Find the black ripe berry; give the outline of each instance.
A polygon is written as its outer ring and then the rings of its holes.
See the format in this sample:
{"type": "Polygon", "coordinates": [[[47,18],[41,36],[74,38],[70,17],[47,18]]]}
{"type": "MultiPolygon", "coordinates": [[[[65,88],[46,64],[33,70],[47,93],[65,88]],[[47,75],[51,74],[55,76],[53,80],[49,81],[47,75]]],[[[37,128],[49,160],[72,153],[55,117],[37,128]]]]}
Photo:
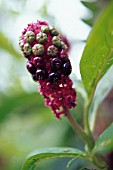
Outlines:
{"type": "Polygon", "coordinates": [[[32,77],[34,81],[37,81],[36,74],[32,74],[32,77]]]}
{"type": "Polygon", "coordinates": [[[51,60],[51,69],[55,71],[58,71],[56,70],[60,69],[61,65],[61,60],[59,58],[55,58],[51,60]]]}
{"type": "Polygon", "coordinates": [[[56,72],[53,72],[49,74],[48,79],[50,82],[56,82],[60,80],[61,79],[61,75],[60,74],[56,72]]]}
{"type": "Polygon", "coordinates": [[[44,62],[42,57],[35,57],[33,60],[34,65],[38,68],[42,68],[40,67],[44,66],[44,62]]]}
{"type": "Polygon", "coordinates": [[[28,71],[32,74],[35,74],[36,72],[36,68],[34,64],[28,62],[26,66],[28,71]]]}
{"type": "Polygon", "coordinates": [[[72,68],[70,62],[67,62],[63,64],[62,74],[63,72],[63,74],[68,76],[69,75],[71,74],[72,68]]]}
{"type": "Polygon", "coordinates": [[[39,69],[36,71],[36,79],[39,80],[43,80],[47,78],[47,72],[45,70],[39,69]]]}

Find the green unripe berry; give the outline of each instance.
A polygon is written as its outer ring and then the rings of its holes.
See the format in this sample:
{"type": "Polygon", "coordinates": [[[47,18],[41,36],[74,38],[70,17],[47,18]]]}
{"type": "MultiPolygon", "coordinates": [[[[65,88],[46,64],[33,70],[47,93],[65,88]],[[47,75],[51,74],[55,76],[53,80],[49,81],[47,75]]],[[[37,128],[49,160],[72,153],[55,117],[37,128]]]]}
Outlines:
{"type": "Polygon", "coordinates": [[[47,51],[47,55],[51,57],[53,57],[57,56],[58,52],[57,46],[56,48],[54,45],[52,45],[48,47],[47,51]]]}
{"type": "Polygon", "coordinates": [[[61,45],[61,41],[59,36],[54,36],[52,39],[52,44],[56,46],[56,47],[60,47],[61,45]]]}
{"type": "Polygon", "coordinates": [[[41,32],[36,35],[36,39],[39,43],[43,43],[47,41],[47,34],[41,32]]]}
{"type": "Polygon", "coordinates": [[[44,46],[41,44],[36,44],[32,47],[32,51],[34,55],[39,56],[43,55],[44,51],[44,46]]]}
{"type": "Polygon", "coordinates": [[[34,41],[35,39],[35,35],[33,31],[27,31],[25,35],[24,36],[24,37],[27,43],[28,42],[29,43],[34,41]]]}
{"type": "Polygon", "coordinates": [[[49,26],[42,26],[41,29],[42,32],[47,34],[47,32],[48,34],[50,30],[49,26]]]}
{"type": "Polygon", "coordinates": [[[51,26],[52,27],[48,27],[50,28],[50,32],[52,36],[58,36],[59,34],[59,33],[55,28],[51,26]]]}
{"type": "Polygon", "coordinates": [[[64,51],[65,50],[67,49],[67,45],[62,41],[61,42],[61,47],[64,51]]]}
{"type": "Polygon", "coordinates": [[[32,47],[27,43],[26,43],[23,48],[23,51],[26,55],[30,55],[32,50],[32,47]]]}
{"type": "Polygon", "coordinates": [[[20,50],[23,51],[24,44],[23,40],[20,40],[19,43],[20,50]]]}

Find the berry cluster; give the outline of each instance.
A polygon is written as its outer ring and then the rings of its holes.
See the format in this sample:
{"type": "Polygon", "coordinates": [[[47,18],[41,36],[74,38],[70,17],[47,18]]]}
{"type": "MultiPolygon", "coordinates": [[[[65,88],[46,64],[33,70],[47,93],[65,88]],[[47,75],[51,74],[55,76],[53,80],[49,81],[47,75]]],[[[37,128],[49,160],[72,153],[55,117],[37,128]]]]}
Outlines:
{"type": "Polygon", "coordinates": [[[37,23],[34,23],[28,24],[28,27],[24,29],[20,38],[19,43],[20,48],[26,58],[28,59],[27,66],[26,66],[28,70],[31,74],[34,80],[39,82],[40,86],[40,93],[44,96],[46,105],[51,107],[57,118],[59,118],[61,114],[64,114],[64,107],[71,109],[73,107],[75,107],[76,95],[75,91],[72,87],[72,82],[68,76],[69,76],[72,70],[70,61],[68,57],[68,48],[67,46],[62,39],[62,38],[59,34],[59,33],[55,28],[50,26],[45,22],[41,21],[37,21],[37,23]]]}

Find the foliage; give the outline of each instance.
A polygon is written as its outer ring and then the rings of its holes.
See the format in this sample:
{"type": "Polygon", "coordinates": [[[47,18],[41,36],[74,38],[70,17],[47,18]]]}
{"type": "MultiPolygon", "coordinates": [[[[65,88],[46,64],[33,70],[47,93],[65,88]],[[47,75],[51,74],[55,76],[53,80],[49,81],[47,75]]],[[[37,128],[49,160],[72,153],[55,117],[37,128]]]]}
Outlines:
{"type": "Polygon", "coordinates": [[[57,158],[57,157],[59,158],[63,157],[61,158],[66,157],[74,157],[86,159],[86,155],[81,151],[77,149],[67,148],[49,148],[47,149],[43,149],[35,151],[35,153],[29,156],[25,162],[24,166],[23,166],[22,170],[34,169],[36,165],[37,162],[44,159],[57,158]]]}
{"type": "Polygon", "coordinates": [[[104,0],[100,0],[92,1],[86,1],[84,0],[80,2],[85,6],[85,7],[89,9],[89,11],[93,14],[86,18],[81,19],[84,21],[84,22],[90,26],[93,26],[95,23],[98,17],[102,11],[104,7],[108,4],[110,4],[108,3],[112,0],[106,0],[108,1],[104,0]]]}
{"type": "Polygon", "coordinates": [[[93,150],[94,155],[96,152],[99,153],[108,153],[113,150],[113,132],[112,134],[113,130],[113,122],[99,137],[96,142],[93,150]]]}

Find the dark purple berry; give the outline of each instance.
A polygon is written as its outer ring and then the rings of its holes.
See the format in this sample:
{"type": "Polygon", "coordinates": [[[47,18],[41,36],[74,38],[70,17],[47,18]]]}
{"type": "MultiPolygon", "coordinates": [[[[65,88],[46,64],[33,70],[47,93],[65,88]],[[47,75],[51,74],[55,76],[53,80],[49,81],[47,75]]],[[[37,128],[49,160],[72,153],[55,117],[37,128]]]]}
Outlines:
{"type": "Polygon", "coordinates": [[[32,74],[32,77],[34,81],[37,81],[36,74],[32,74]]]}
{"type": "Polygon", "coordinates": [[[36,79],[38,80],[42,80],[46,79],[48,74],[47,75],[47,71],[40,69],[39,68],[36,72],[36,79]]]}
{"type": "Polygon", "coordinates": [[[36,72],[36,68],[34,64],[28,62],[26,66],[28,71],[32,74],[35,74],[36,72]]]}
{"type": "Polygon", "coordinates": [[[65,64],[66,63],[70,63],[70,60],[66,57],[62,59],[62,63],[65,64]]]}
{"type": "Polygon", "coordinates": [[[62,74],[63,72],[63,74],[68,76],[69,75],[71,74],[72,68],[70,62],[67,62],[63,64],[62,74]]]}
{"type": "Polygon", "coordinates": [[[41,57],[35,57],[33,60],[34,65],[38,68],[41,68],[44,64],[43,58],[41,57]]]}
{"type": "Polygon", "coordinates": [[[58,58],[54,58],[53,60],[52,58],[51,65],[52,70],[58,71],[56,70],[60,69],[61,65],[61,60],[58,58]]]}
{"type": "Polygon", "coordinates": [[[53,72],[49,74],[48,79],[50,82],[56,82],[60,80],[61,79],[61,75],[60,74],[56,72],[53,72]]]}

